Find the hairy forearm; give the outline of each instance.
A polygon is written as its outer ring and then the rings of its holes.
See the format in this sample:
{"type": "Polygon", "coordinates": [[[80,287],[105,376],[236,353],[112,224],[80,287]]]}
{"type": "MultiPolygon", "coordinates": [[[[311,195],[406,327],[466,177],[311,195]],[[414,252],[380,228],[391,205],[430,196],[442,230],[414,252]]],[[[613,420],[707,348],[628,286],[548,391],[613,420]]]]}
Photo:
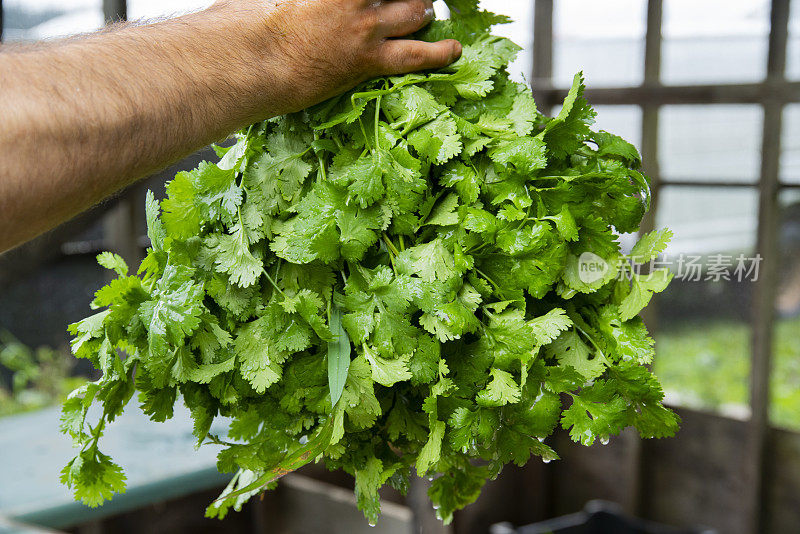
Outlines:
{"type": "Polygon", "coordinates": [[[398,38],[422,28],[432,18],[432,0],[219,0],[210,9],[155,24],[119,26],[88,36],[27,47],[0,47],[0,253],[64,221],[130,183],[250,123],[307,107],[352,87],[371,76],[402,73],[443,66],[456,59],[462,50],[457,42],[426,43],[398,38]]]}
{"type": "Polygon", "coordinates": [[[23,48],[0,54],[2,123],[0,134],[0,251],[76,214],[133,181],[233,131],[255,117],[255,111],[234,101],[245,97],[253,81],[247,79],[248,64],[254,63],[247,50],[230,48],[224,33],[237,30],[226,26],[226,17],[209,11],[145,27],[117,29],[54,46],[23,48]]]}

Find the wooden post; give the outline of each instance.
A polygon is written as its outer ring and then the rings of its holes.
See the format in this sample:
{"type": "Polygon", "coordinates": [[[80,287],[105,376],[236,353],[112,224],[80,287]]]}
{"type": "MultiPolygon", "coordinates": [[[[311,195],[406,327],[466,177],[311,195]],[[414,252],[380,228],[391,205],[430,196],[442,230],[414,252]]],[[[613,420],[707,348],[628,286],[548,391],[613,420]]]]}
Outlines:
{"type": "MultiPolygon", "coordinates": [[[[646,102],[641,104],[642,116],[642,149],[643,172],[650,178],[651,196],[650,212],[646,213],[641,225],[640,233],[652,232],[656,227],[660,182],[660,172],[658,142],[659,138],[659,114],[662,105],[658,102],[646,102]]],[[[663,22],[663,0],[649,0],[647,7],[647,19],[645,41],[644,74],[642,88],[646,91],[661,87],[662,30],[663,22]]],[[[630,437],[632,462],[634,467],[629,491],[631,496],[629,511],[645,517],[649,516],[650,508],[649,493],[646,488],[650,479],[649,462],[651,461],[646,442],[631,433],[630,437]]],[[[657,328],[657,307],[654,302],[643,313],[643,318],[652,332],[657,328]]]]}
{"type": "MultiPolygon", "coordinates": [[[[766,531],[768,520],[766,514],[764,469],[769,433],[770,380],[772,367],[773,333],[775,314],[774,309],[780,262],[778,238],[780,227],[779,200],[779,178],[783,101],[767,99],[763,103],[764,115],[761,169],[757,253],[762,256],[761,270],[755,289],[753,311],[752,355],[750,393],[751,418],[749,423],[747,445],[748,458],[744,468],[748,491],[746,498],[748,531],[754,534],[766,531]]],[[[772,0],[767,68],[767,82],[784,80],[790,4],[790,0],[772,0]]]]}
{"type": "MultiPolygon", "coordinates": [[[[138,187],[131,187],[119,200],[117,205],[106,217],[104,222],[105,246],[115,251],[134,269],[141,260],[142,256],[138,241],[138,218],[135,203],[139,200],[138,187]]],[[[103,0],[103,13],[106,24],[127,20],[127,0],[103,0]]]]}
{"type": "Polygon", "coordinates": [[[138,202],[143,202],[137,188],[133,188],[129,193],[119,199],[118,203],[105,217],[103,222],[104,240],[104,247],[115,252],[121,256],[134,272],[143,258],[143,252],[140,246],[137,228],[139,227],[139,216],[136,207],[138,202]]]}
{"type": "Polygon", "coordinates": [[[552,87],[553,57],[553,0],[534,0],[534,24],[532,84],[535,98],[540,109],[544,114],[549,115],[552,107],[555,103],[554,95],[546,90],[552,87]]]}
{"type": "Polygon", "coordinates": [[[107,25],[115,22],[127,20],[127,0],[103,0],[103,10],[105,22],[107,25]]]}
{"type": "MultiPolygon", "coordinates": [[[[644,172],[650,177],[652,198],[651,209],[644,219],[642,225],[642,232],[652,231],[656,226],[656,217],[660,179],[660,172],[658,148],[658,136],[660,103],[656,102],[642,104],[642,156],[644,172]]],[[[661,86],[660,72],[661,71],[663,0],[649,0],[647,14],[647,27],[645,39],[645,49],[643,89],[647,90],[661,86]]]]}
{"type": "MultiPolygon", "coordinates": [[[[552,108],[562,96],[553,91],[553,60],[554,36],[553,32],[554,18],[554,0],[533,0],[534,4],[532,84],[536,101],[540,111],[546,115],[550,115],[552,108]]],[[[556,504],[553,496],[553,470],[552,465],[544,465],[532,473],[526,469],[526,480],[533,484],[538,484],[542,489],[541,493],[540,512],[543,519],[553,517],[556,513],[556,504]]],[[[531,461],[541,461],[536,459],[531,461]]]]}

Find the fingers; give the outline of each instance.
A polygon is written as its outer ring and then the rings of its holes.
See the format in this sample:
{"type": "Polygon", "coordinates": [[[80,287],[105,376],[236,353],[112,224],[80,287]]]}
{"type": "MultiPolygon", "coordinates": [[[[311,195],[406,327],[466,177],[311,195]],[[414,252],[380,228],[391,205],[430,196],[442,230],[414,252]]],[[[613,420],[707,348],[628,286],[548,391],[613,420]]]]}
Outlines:
{"type": "Polygon", "coordinates": [[[441,68],[448,65],[458,59],[462,52],[462,46],[458,41],[448,40],[432,43],[410,40],[387,40],[382,47],[380,53],[380,65],[381,75],[397,75],[424,70],[441,68]]]}
{"type": "Polygon", "coordinates": [[[379,31],[382,36],[388,38],[405,36],[420,30],[432,21],[435,17],[432,0],[389,0],[376,6],[379,23],[379,31]]]}

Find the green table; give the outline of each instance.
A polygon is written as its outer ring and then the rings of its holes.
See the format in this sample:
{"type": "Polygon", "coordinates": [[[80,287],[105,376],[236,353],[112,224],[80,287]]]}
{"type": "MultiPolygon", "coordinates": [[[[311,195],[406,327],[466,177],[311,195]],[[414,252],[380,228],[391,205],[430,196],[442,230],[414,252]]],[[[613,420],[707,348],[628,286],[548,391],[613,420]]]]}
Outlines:
{"type": "MultiPolygon", "coordinates": [[[[186,409],[176,407],[175,418],[165,423],[152,423],[137,407],[129,406],[125,413],[108,428],[101,444],[101,449],[123,467],[128,478],[128,492],[116,496],[102,507],[92,509],[74,501],[68,489],[58,481],[60,471],[74,453],[69,439],[58,432],[59,409],[55,408],[0,419],[0,516],[16,522],[55,528],[66,528],[129,511],[154,503],[225,485],[230,477],[216,471],[215,460],[219,447],[208,445],[195,451],[191,420],[186,409]]],[[[224,424],[219,424],[212,431],[225,435],[224,424]]],[[[0,521],[0,534],[19,531],[5,530],[0,521]]],[[[89,420],[96,420],[97,414],[90,413],[89,420]]]]}

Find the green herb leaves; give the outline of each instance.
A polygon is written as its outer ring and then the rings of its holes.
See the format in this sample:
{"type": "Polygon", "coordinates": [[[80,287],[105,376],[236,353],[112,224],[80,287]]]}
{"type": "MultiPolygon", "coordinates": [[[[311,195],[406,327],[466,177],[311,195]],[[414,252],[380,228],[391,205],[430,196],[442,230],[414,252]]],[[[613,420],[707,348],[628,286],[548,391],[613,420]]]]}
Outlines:
{"type": "Polygon", "coordinates": [[[337,305],[333,305],[330,315],[329,324],[334,340],[328,342],[328,379],[331,399],[331,403],[335,406],[341,397],[345,384],[350,364],[351,344],[348,336],[342,325],[341,309],[337,305]]]}
{"type": "Polygon", "coordinates": [[[638,266],[659,256],[671,235],[665,231],[644,236],[629,257],[621,252],[617,232],[636,231],[650,196],[634,147],[614,135],[590,130],[595,115],[583,96],[583,80],[578,74],[559,114],[553,120],[539,113],[527,87],[511,81],[505,68],[519,47],[487,31],[504,18],[478,11],[473,0],[452,0],[453,20],[437,21],[419,35],[427,39],[458,37],[465,45],[464,58],[442,71],[372,80],[346,94],[299,113],[252,125],[230,149],[218,149],[221,160],[175,176],[160,204],[149,194],[146,213],[152,246],[135,277],[115,255],[103,254],[98,261],[120,276],[97,293],[93,306],[106,309],[72,326],[74,354],[89,359],[104,376],[64,404],[64,427],[82,449],[63,477],[86,503],[96,505],[125,485],[118,467],[96,449],[103,426],[118,414],[136,389],[143,410],[156,422],[168,419],[180,398],[193,413],[197,441],[222,441],[207,433],[218,415],[230,419],[229,439],[219,456],[219,469],[237,474],[207,514],[222,517],[287,472],[315,459],[355,476],[358,505],[372,521],[380,514],[379,488],[386,482],[403,489],[412,471],[437,477],[429,493],[443,521],[477,497],[483,484],[511,461],[521,465],[534,456],[555,460],[558,454],[543,442],[559,424],[577,441],[588,445],[632,425],[647,437],[667,436],[677,430],[677,416],[662,406],[663,391],[645,366],[653,357],[653,343],[637,314],[670,280],[665,270],[641,274],[638,266]],[[86,411],[93,401],[103,403],[103,416],[95,427],[86,427],[86,411]]]}

